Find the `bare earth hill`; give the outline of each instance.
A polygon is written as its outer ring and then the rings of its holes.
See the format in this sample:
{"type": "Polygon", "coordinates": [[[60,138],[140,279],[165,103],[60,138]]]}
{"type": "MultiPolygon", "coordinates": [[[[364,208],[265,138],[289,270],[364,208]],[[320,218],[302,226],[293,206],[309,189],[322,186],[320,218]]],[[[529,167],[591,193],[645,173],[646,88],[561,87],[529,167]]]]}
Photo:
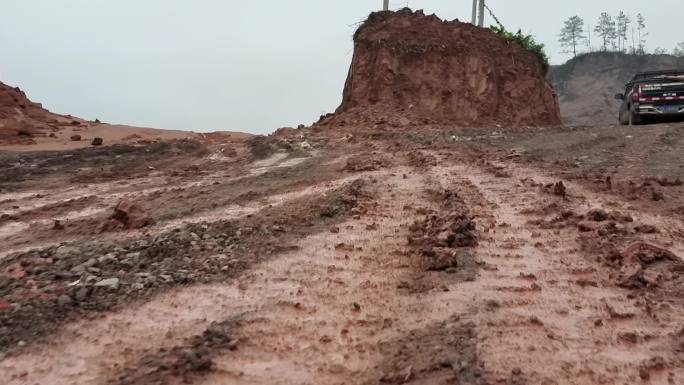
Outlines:
{"type": "Polygon", "coordinates": [[[636,72],[684,68],[684,58],[679,58],[669,55],[647,55],[643,56],[614,53],[599,52],[583,55],[575,58],[562,65],[550,67],[548,78],[558,94],[563,122],[572,125],[589,125],[617,123],[617,114],[620,103],[614,99],[615,93],[624,91],[624,85],[636,72]]]}
{"type": "MultiPolygon", "coordinates": [[[[0,150],[23,151],[63,150],[90,147],[94,138],[103,138],[103,145],[118,144],[139,144],[154,141],[179,139],[196,136],[196,134],[188,131],[170,130],[137,127],[125,125],[117,125],[85,120],[67,115],[62,115],[50,112],[41,105],[30,100],[24,91],[17,87],[13,87],[0,82],[0,150]]],[[[237,136],[243,136],[245,134],[225,132],[237,136]]]]}
{"type": "Polygon", "coordinates": [[[53,130],[57,131],[60,118],[65,121],[67,119],[51,113],[43,108],[41,104],[32,102],[27,98],[26,94],[17,87],[12,87],[0,82],[0,142],[4,144],[29,144],[33,142],[33,137],[43,137],[48,135],[47,131],[53,130]]]}
{"type": "Polygon", "coordinates": [[[546,79],[544,65],[536,55],[500,37],[488,30],[457,21],[442,20],[435,15],[427,16],[422,12],[405,9],[396,12],[378,12],[371,14],[354,35],[354,54],[343,94],[343,99],[335,114],[323,118],[322,125],[345,126],[370,123],[379,125],[404,126],[411,124],[444,124],[464,126],[486,126],[495,124],[540,126],[560,124],[559,109],[552,89],[546,79]]]}

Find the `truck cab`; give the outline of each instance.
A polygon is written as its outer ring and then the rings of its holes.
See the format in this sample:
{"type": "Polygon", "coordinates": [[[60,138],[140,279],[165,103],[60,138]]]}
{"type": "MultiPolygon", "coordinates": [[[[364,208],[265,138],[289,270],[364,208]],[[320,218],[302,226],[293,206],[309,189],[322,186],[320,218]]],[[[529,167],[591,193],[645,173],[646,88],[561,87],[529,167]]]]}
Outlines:
{"type": "Polygon", "coordinates": [[[684,70],[670,70],[668,71],[657,71],[637,73],[626,85],[624,93],[616,94],[615,98],[622,101],[619,113],[619,123],[625,125],[639,125],[648,119],[657,117],[674,119],[679,118],[684,120],[684,70]]]}

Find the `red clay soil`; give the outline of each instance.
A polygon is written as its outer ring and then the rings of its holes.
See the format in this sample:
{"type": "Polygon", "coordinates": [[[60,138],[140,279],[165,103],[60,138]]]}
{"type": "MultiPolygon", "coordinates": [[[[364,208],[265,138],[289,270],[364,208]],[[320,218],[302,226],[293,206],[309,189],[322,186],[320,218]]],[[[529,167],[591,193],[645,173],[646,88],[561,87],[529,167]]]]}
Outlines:
{"type": "Polygon", "coordinates": [[[334,114],[323,116],[318,125],[331,127],[369,125],[397,127],[432,124],[441,124],[478,127],[498,124],[506,126],[534,126],[557,125],[561,123],[559,108],[554,91],[545,78],[546,68],[537,55],[503,39],[489,30],[456,21],[444,21],[433,15],[427,16],[421,11],[414,12],[407,8],[396,12],[389,11],[372,13],[354,35],[355,49],[341,104],[334,114]]]}
{"type": "Polygon", "coordinates": [[[41,104],[32,102],[27,98],[26,94],[17,87],[11,87],[0,82],[0,144],[30,144],[34,143],[33,138],[47,136],[49,132],[58,130],[58,121],[55,115],[43,108],[41,104]]]}

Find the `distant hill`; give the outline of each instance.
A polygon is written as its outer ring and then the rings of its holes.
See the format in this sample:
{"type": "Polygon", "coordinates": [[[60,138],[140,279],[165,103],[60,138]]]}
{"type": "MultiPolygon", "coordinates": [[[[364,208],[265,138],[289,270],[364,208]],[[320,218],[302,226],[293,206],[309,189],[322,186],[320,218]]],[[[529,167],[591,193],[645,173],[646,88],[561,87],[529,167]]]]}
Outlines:
{"type": "Polygon", "coordinates": [[[684,58],[667,55],[647,55],[643,56],[618,53],[597,52],[579,56],[562,65],[551,66],[547,75],[548,79],[558,94],[562,118],[565,124],[572,125],[584,125],[613,124],[617,123],[617,114],[620,103],[614,99],[615,93],[623,92],[625,84],[636,72],[684,68],[684,58]]]}
{"type": "MultiPolygon", "coordinates": [[[[161,140],[181,139],[198,135],[189,131],[168,130],[108,124],[97,121],[93,122],[67,115],[59,115],[44,109],[40,103],[32,102],[22,90],[17,87],[13,87],[0,82],[0,150],[25,151],[60,150],[89,147],[93,138],[98,137],[104,139],[104,145],[123,143],[133,144],[161,140]]],[[[247,134],[227,132],[211,134],[210,140],[230,138],[239,139],[250,136],[247,134]]]]}

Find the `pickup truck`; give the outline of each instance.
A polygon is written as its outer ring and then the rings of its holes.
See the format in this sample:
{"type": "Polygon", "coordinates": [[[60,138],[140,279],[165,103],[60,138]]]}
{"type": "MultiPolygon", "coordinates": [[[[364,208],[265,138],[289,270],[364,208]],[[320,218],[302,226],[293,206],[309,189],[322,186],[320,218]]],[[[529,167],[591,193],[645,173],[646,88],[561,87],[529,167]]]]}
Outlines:
{"type": "Polygon", "coordinates": [[[631,81],[626,84],[625,93],[616,94],[615,98],[622,101],[619,113],[619,122],[623,125],[635,125],[640,124],[651,118],[655,118],[684,119],[684,70],[642,72],[636,74],[631,81]]]}

